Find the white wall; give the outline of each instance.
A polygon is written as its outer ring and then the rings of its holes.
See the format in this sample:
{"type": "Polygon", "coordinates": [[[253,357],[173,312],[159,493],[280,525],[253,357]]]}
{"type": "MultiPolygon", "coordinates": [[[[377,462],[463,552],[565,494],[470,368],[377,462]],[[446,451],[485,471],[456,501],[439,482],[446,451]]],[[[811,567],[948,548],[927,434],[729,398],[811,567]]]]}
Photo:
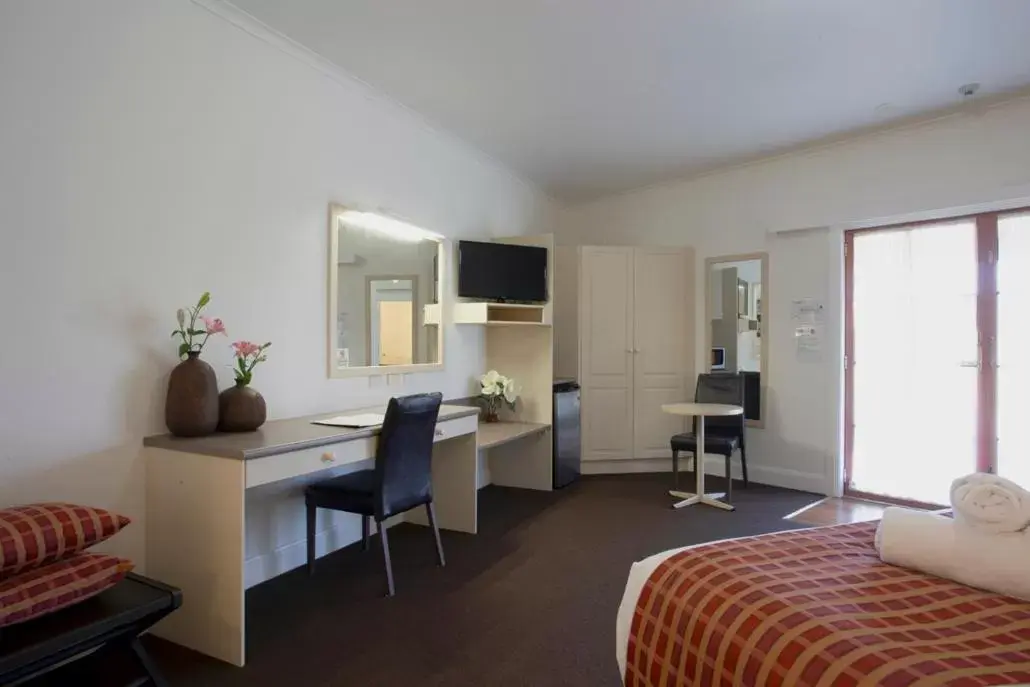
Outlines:
{"type": "MultiPolygon", "coordinates": [[[[392,393],[439,389],[449,396],[467,395],[471,378],[482,371],[483,334],[478,328],[447,328],[445,372],[407,376],[403,385],[386,387],[383,379],[328,380],[326,373],[327,208],[330,201],[379,206],[452,238],[548,231],[549,203],[539,192],[471,149],[431,129],[419,118],[330,69],[319,69],[187,0],[38,0],[0,3],[0,233],[0,288],[6,307],[0,357],[0,504],[60,498],[114,508],[137,520],[109,546],[143,565],[143,436],[163,431],[163,398],[168,373],[175,364],[174,311],[208,289],[214,294],[209,313],[224,318],[231,337],[273,341],[268,362],[257,369],[254,384],[266,397],[272,419],[383,401],[392,393]]],[[[265,528],[247,550],[265,550],[303,537],[303,520],[297,517],[273,534],[271,512],[284,504],[280,499],[252,513],[265,528]]],[[[228,340],[215,340],[204,352],[224,387],[231,382],[228,340]]]]}
{"type": "MultiPolygon", "coordinates": [[[[769,387],[766,428],[749,432],[749,467],[756,480],[829,492],[839,483],[841,366],[841,228],[928,217],[982,207],[1030,204],[1030,102],[1026,98],[990,108],[767,160],[704,177],[618,195],[563,210],[557,240],[563,244],[649,244],[694,245],[701,265],[705,257],[765,250],[770,253],[769,323],[763,323],[763,345],[769,345],[769,387]],[[826,301],[828,339],[821,361],[797,362],[790,324],[790,300],[813,296],[826,301]]],[[[703,327],[698,327],[697,351],[703,355],[703,327]]],[[[698,289],[704,288],[703,276],[699,270],[698,289]]]]}

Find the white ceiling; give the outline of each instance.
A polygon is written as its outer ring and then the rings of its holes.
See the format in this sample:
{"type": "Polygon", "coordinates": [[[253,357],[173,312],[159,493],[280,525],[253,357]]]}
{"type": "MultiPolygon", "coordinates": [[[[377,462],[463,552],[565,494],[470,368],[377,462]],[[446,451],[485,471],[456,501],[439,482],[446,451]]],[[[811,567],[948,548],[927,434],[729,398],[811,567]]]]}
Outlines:
{"type": "Polygon", "coordinates": [[[577,199],[622,190],[783,150],[799,144],[951,106],[960,101],[958,86],[979,81],[983,97],[1030,85],[1030,0],[576,0],[232,0],[240,8],[492,156],[560,198],[577,199]]]}

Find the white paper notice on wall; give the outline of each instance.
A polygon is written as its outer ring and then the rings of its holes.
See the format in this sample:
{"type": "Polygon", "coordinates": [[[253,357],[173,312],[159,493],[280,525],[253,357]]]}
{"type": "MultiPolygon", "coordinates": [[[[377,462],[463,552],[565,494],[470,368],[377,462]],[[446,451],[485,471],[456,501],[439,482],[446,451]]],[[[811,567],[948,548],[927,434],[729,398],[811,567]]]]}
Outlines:
{"type": "Polygon", "coordinates": [[[823,346],[823,326],[817,324],[798,325],[794,329],[796,352],[797,359],[801,362],[818,362],[821,358],[823,346]]]}
{"type": "Polygon", "coordinates": [[[825,308],[821,300],[809,297],[807,298],[795,299],[791,301],[791,318],[797,324],[823,324],[825,308]]]}

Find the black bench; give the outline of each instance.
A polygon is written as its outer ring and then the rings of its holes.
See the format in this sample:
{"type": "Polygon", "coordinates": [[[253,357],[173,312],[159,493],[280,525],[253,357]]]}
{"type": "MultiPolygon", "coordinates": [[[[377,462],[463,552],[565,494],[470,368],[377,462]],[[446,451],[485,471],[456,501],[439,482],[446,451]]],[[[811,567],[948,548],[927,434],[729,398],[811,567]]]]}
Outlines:
{"type": "Polygon", "coordinates": [[[121,653],[130,656],[143,675],[128,684],[134,687],[145,685],[165,687],[166,683],[139,641],[139,635],[180,606],[182,602],[181,590],[131,572],[125,579],[112,588],[88,600],[34,620],[0,629],[0,685],[6,687],[20,684],[50,671],[59,665],[83,656],[92,651],[121,653]]]}

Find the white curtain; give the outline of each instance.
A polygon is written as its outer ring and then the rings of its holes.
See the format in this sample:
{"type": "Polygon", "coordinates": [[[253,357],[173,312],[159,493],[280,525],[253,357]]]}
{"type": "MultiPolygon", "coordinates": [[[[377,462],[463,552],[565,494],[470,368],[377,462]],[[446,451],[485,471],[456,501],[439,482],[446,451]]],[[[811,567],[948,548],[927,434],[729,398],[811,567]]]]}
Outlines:
{"type": "Polygon", "coordinates": [[[854,240],[854,418],[855,426],[851,486],[862,491],[935,503],[946,503],[951,480],[976,469],[977,362],[976,292],[977,284],[976,229],[972,220],[910,229],[857,234],[854,240]]]}
{"type": "Polygon", "coordinates": [[[1030,423],[1030,214],[1001,217],[999,221],[998,294],[998,473],[1030,489],[1030,450],[1020,434],[1030,423]]]}

